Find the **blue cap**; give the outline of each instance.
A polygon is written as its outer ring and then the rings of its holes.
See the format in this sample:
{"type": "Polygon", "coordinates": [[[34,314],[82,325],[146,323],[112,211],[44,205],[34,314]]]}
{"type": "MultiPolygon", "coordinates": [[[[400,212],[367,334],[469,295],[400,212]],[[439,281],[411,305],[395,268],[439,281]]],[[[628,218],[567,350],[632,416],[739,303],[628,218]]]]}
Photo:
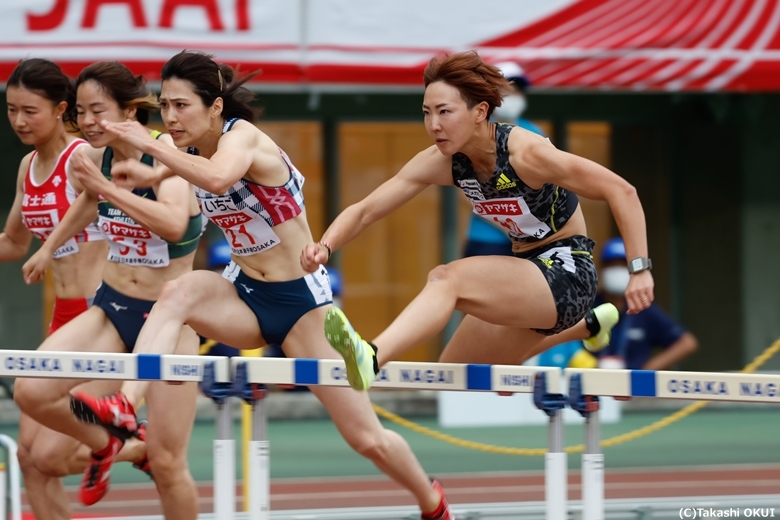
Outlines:
{"type": "Polygon", "coordinates": [[[512,82],[521,89],[525,89],[531,85],[531,82],[524,70],[517,62],[502,62],[495,65],[506,79],[512,82]]]}
{"type": "Polygon", "coordinates": [[[621,237],[615,237],[606,241],[603,246],[601,252],[601,262],[607,262],[615,260],[626,260],[626,254],[624,242],[621,237]]]}
{"type": "Polygon", "coordinates": [[[222,239],[209,245],[207,264],[208,269],[214,269],[227,266],[231,261],[231,249],[226,240],[222,239]]]}

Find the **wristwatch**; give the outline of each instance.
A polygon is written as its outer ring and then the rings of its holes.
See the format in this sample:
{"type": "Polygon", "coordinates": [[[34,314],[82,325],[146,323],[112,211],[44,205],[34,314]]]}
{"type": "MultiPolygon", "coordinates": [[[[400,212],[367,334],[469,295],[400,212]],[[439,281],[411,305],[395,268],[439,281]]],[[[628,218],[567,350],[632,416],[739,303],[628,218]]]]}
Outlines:
{"type": "Polygon", "coordinates": [[[646,270],[652,270],[652,262],[649,258],[641,257],[637,257],[628,262],[628,270],[630,274],[637,273],[646,270]]]}

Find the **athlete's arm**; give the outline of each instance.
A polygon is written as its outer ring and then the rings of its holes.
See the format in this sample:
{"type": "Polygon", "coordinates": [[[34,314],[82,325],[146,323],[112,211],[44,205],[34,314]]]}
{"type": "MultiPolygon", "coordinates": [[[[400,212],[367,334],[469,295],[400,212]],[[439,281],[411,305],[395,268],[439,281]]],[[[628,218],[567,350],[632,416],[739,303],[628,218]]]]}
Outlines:
{"type": "MultiPolygon", "coordinates": [[[[75,152],[71,161],[75,174],[86,190],[96,195],[101,195],[112,204],[147,229],[172,242],[178,241],[185,234],[189,219],[189,204],[191,193],[191,188],[187,181],[178,177],[172,177],[161,182],[155,189],[156,201],[141,197],[110,182],[99,170],[93,162],[75,152]]],[[[162,145],[170,148],[177,153],[169,136],[165,135],[158,139],[162,145]]]]}
{"type": "Polygon", "coordinates": [[[220,138],[217,151],[209,158],[184,153],[152,138],[138,122],[116,123],[101,121],[102,127],[145,153],[153,156],[156,160],[165,165],[177,175],[185,179],[194,185],[215,194],[224,194],[233,184],[246,175],[252,164],[259,132],[238,122],[235,128],[220,138]]]}
{"type": "MultiPolygon", "coordinates": [[[[552,183],[587,198],[608,202],[626,247],[627,258],[648,257],[645,216],[636,189],[624,179],[606,168],[592,161],[557,149],[547,141],[541,138],[527,139],[527,132],[522,137],[514,131],[509,138],[510,161],[516,172],[522,172],[521,179],[531,187],[538,188],[545,183],[552,183]]],[[[648,307],[653,302],[653,280],[650,270],[632,275],[626,293],[626,297],[630,313],[636,313],[648,307]]]]}
{"type": "MultiPolygon", "coordinates": [[[[105,147],[97,148],[87,145],[83,145],[78,147],[74,150],[74,154],[77,151],[87,157],[90,161],[99,166],[101,163],[105,147]]],[[[68,179],[77,193],[81,194],[85,189],[77,177],[74,173],[70,159],[66,166],[68,179]]]]}
{"type": "Polygon", "coordinates": [[[3,231],[0,235],[0,262],[11,262],[20,260],[28,253],[32,239],[32,233],[24,226],[22,216],[21,208],[24,195],[24,181],[30,162],[32,154],[29,154],[22,159],[19,168],[17,178],[15,198],[7,218],[5,226],[3,231]]]}
{"type": "MultiPolygon", "coordinates": [[[[334,251],[350,242],[362,233],[368,226],[384,217],[410,200],[430,185],[452,185],[451,166],[451,159],[442,155],[434,145],[414,157],[393,177],[381,185],[362,200],[346,208],[333,222],[323,234],[321,242],[327,243],[334,251]]],[[[317,243],[307,244],[301,256],[301,264],[304,269],[311,272],[321,263],[326,263],[329,253],[317,243]]]]}
{"type": "Polygon", "coordinates": [[[119,187],[131,189],[136,188],[145,188],[157,186],[165,179],[175,176],[175,173],[166,166],[162,164],[157,164],[153,167],[140,162],[134,159],[126,159],[121,161],[116,162],[112,165],[111,172],[112,181],[119,187]]]}
{"type": "Polygon", "coordinates": [[[46,270],[50,263],[56,250],[67,241],[82,231],[97,218],[97,197],[84,190],[70,206],[62,220],[54,229],[51,234],[35,254],[31,256],[22,268],[24,279],[27,284],[34,284],[42,280],[46,270]]]}

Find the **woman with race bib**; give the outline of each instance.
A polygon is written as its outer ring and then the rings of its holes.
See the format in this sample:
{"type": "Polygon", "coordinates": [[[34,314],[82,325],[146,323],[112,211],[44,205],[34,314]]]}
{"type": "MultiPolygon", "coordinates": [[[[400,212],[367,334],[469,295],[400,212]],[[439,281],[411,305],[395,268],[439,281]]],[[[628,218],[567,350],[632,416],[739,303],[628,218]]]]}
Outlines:
{"type": "MultiPolygon", "coordinates": [[[[19,165],[15,198],[0,238],[0,262],[20,261],[27,253],[35,236],[44,242],[63,219],[84,188],[73,176],[70,160],[75,150],[90,148],[85,140],[69,135],[67,125],[75,124],[75,91],[71,79],[52,61],[34,58],[21,61],[9,76],[6,92],[8,119],[23,144],[34,146],[35,150],[25,156],[19,165]]],[[[43,520],[67,519],[71,518],[70,503],[59,477],[82,472],[89,462],[89,450],[72,438],[40,425],[25,414],[20,417],[18,444],[18,455],[29,502],[37,518],[43,520]]],[[[80,314],[87,310],[100,283],[100,274],[106,258],[106,243],[96,226],[94,220],[67,239],[64,245],[53,252],[50,268],[55,296],[52,320],[49,325],[49,335],[80,314]]],[[[103,382],[88,383],[93,392],[108,388],[103,382]]]]}
{"type": "MultiPolygon", "coordinates": [[[[95,162],[79,149],[71,158],[72,169],[86,192],[40,250],[24,266],[26,279],[31,283],[40,280],[56,248],[99,214],[99,230],[109,243],[109,259],[102,271],[102,283],[90,308],[49,337],[38,349],[43,351],[130,352],[135,347],[137,336],[164,284],[192,270],[193,258],[204,225],[192,189],[185,180],[175,177],[162,181],[147,189],[133,190],[122,189],[110,181],[113,169],[125,162],[155,166],[154,159],[104,131],[98,122],[103,120],[149,122],[149,113],[159,105],[141,77],[136,77],[119,62],[102,62],[91,65],[82,71],[77,80],[77,119],[80,130],[94,148],[105,147],[95,162]]],[[[153,475],[168,517],[197,510],[197,490],[187,468],[186,443],[194,418],[196,387],[194,383],[173,387],[160,383],[151,386],[147,398],[150,407],[149,422],[156,426],[147,433],[144,427],[135,432],[145,443],[132,459],[137,467],[153,475]]],[[[61,379],[22,379],[17,382],[16,400],[22,410],[45,426],[79,440],[92,449],[91,460],[85,472],[80,491],[80,500],[89,506],[101,499],[108,490],[110,468],[129,436],[109,435],[104,429],[78,421],[71,413],[70,393],[80,381],[61,379]]],[[[198,341],[191,329],[185,327],[173,341],[172,348],[183,354],[197,354],[198,341]]],[[[145,130],[155,142],[174,150],[170,136],[145,130]]],[[[119,382],[107,381],[116,390],[119,382]]]]}
{"type": "Polygon", "coordinates": [[[386,330],[371,343],[360,338],[340,309],[329,310],[324,329],[330,342],[346,361],[348,378],[354,389],[369,389],[380,367],[440,332],[457,309],[467,314],[439,359],[444,362],[467,363],[518,364],[553,345],[601,334],[618,320],[615,306],[601,307],[602,313],[589,312],[597,290],[597,275],[592,256],[594,242],[588,237],[577,195],[608,202],[625,241],[633,272],[626,293],[630,314],[648,307],[653,300],[653,280],[649,270],[644,213],[635,189],[622,178],[594,162],[557,150],[545,137],[509,124],[490,122],[491,115],[511,86],[496,67],[485,64],[474,51],[432,59],[424,72],[425,91],[422,108],[426,130],[434,145],[416,155],[394,176],[361,201],[345,209],[326,231],[319,243],[309,243],[301,254],[301,266],[310,273],[336,249],[349,243],[368,226],[396,209],[430,185],[458,186],[469,199],[476,214],[505,228],[513,243],[514,256],[479,256],[462,259],[432,269],[424,289],[386,330]]]}
{"type": "MultiPolygon", "coordinates": [[[[241,349],[254,349],[269,343],[280,344],[287,356],[298,358],[331,358],[335,357],[322,332],[325,313],[332,305],[331,289],[326,269],[321,265],[307,275],[297,261],[302,247],[312,239],[306,217],[302,189],[304,179],[284,152],[252,123],[256,114],[249,104],[253,95],[241,85],[247,78],[236,80],[232,69],[201,53],[183,52],[170,59],[162,69],[161,111],[166,127],[178,148],[189,148],[189,155],[157,143],[138,124],[105,122],[102,127],[125,142],[149,154],[168,168],[155,170],[128,163],[123,168],[136,185],[173,174],[184,178],[197,187],[197,194],[203,213],[223,231],[232,249],[233,262],[223,277],[209,271],[195,271],[166,284],[140,335],[135,352],[164,354],[173,352],[172,347],[185,322],[203,336],[241,349]]],[[[438,481],[430,481],[402,437],[382,427],[367,396],[346,388],[311,386],[311,391],[323,404],[349,445],[414,494],[426,519],[450,520],[452,516],[438,481]]],[[[127,381],[118,394],[97,399],[81,393],[75,397],[110,429],[123,428],[132,432],[136,427],[134,410],[146,392],[148,381],[127,381]],[[111,413],[115,408],[122,411],[119,420],[111,413]]]]}

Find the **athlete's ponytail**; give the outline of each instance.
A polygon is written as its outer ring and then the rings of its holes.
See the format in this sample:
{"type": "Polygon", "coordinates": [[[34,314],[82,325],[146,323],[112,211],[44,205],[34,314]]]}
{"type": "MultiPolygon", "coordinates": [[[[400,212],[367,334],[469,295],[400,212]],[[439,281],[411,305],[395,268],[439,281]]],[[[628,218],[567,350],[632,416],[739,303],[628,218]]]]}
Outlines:
{"type": "Polygon", "coordinates": [[[239,118],[254,123],[262,110],[251,106],[255,95],[243,85],[260,72],[259,71],[237,78],[235,69],[225,64],[219,64],[213,60],[212,56],[200,52],[190,51],[182,51],[170,59],[163,67],[161,73],[162,82],[176,77],[191,84],[193,90],[201,99],[206,107],[211,107],[217,98],[223,98],[222,118],[226,119],[239,118]]]}

